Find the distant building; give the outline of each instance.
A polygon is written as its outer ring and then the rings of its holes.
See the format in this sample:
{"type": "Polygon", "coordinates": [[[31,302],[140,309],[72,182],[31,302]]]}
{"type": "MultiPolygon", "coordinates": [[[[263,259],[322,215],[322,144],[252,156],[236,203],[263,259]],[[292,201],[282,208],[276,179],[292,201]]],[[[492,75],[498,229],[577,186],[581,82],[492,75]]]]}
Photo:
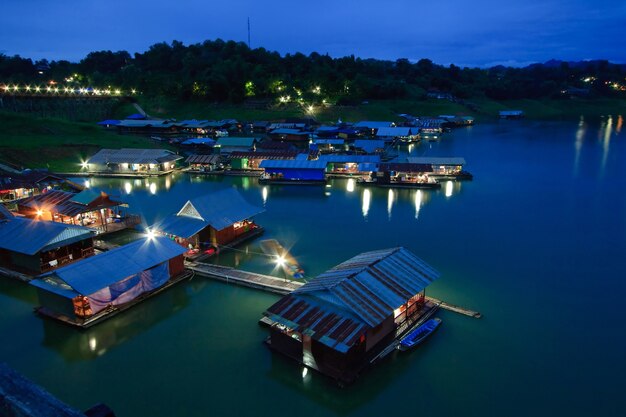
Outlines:
{"type": "Polygon", "coordinates": [[[499,111],[499,117],[502,119],[519,119],[524,117],[524,112],[521,110],[501,110],[503,111],[499,111]]]}
{"type": "Polygon", "coordinates": [[[14,216],[0,204],[0,266],[8,269],[33,275],[37,275],[90,256],[94,254],[93,243],[93,238],[95,231],[82,227],[50,222],[40,221],[14,216]]]}
{"type": "Polygon", "coordinates": [[[185,161],[188,165],[191,172],[210,172],[220,170],[224,169],[222,156],[218,155],[195,155],[195,154],[187,157],[185,161]]]}
{"type": "Polygon", "coordinates": [[[143,176],[156,175],[163,175],[171,172],[176,168],[176,161],[184,158],[170,151],[161,149],[137,149],[123,148],[121,149],[103,149],[87,160],[83,165],[83,171],[95,175],[143,176]]]}
{"type": "Polygon", "coordinates": [[[334,267],[273,304],[264,314],[273,323],[270,329],[270,348],[322,373],[342,382],[352,382],[374,357],[392,342],[403,327],[420,319],[425,310],[425,288],[439,276],[438,272],[405,248],[394,248],[360,254],[334,267]]]}
{"type": "Polygon", "coordinates": [[[22,198],[33,196],[52,189],[59,188],[66,188],[72,190],[76,190],[76,186],[65,179],[46,171],[42,170],[8,171],[0,169],[0,202],[10,202],[22,198]]]}
{"type": "Polygon", "coordinates": [[[309,144],[310,136],[310,132],[302,131],[298,129],[291,129],[279,128],[281,129],[276,129],[269,132],[268,135],[272,140],[281,142],[285,142],[290,143],[299,148],[307,148],[309,144]]]}
{"type": "Polygon", "coordinates": [[[258,140],[257,138],[249,137],[220,137],[217,141],[214,147],[219,150],[219,153],[223,155],[227,155],[233,152],[240,151],[244,152],[253,150],[258,140]]]}

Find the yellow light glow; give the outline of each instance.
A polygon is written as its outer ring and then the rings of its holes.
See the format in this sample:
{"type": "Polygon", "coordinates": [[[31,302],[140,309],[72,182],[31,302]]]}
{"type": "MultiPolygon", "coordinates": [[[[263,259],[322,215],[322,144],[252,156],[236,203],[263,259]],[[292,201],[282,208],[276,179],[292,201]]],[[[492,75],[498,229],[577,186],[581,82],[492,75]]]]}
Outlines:
{"type": "Polygon", "coordinates": [[[355,183],[356,183],[355,179],[351,178],[349,179],[348,179],[346,188],[348,192],[354,192],[355,188],[355,183]]]}
{"type": "Polygon", "coordinates": [[[371,193],[369,189],[365,189],[363,192],[362,211],[363,217],[367,218],[368,213],[369,211],[371,200],[371,193]]]}
{"type": "Polygon", "coordinates": [[[41,216],[43,215],[43,211],[39,209],[39,210],[36,211],[37,216],[41,216]]]}
{"type": "Polygon", "coordinates": [[[151,241],[155,239],[156,235],[155,231],[150,229],[148,229],[146,235],[147,239],[151,241]]]}
{"type": "Polygon", "coordinates": [[[445,192],[445,196],[447,197],[451,197],[453,193],[453,182],[451,181],[447,181],[446,183],[445,192]]]}

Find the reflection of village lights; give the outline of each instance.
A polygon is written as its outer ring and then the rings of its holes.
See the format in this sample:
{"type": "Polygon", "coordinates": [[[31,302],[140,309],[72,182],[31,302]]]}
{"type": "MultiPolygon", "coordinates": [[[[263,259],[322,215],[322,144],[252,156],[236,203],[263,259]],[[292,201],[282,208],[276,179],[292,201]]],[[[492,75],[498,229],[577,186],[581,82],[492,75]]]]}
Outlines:
{"type": "Polygon", "coordinates": [[[91,185],[89,180],[85,180],[84,184],[85,188],[90,188],[91,185]]]}
{"type": "Polygon", "coordinates": [[[391,189],[389,189],[388,192],[388,200],[387,204],[388,218],[391,219],[391,215],[394,201],[395,197],[394,191],[391,189]]]}
{"type": "Polygon", "coordinates": [[[453,182],[451,181],[447,181],[446,183],[445,192],[445,196],[447,197],[451,197],[453,192],[453,182]]]}
{"type": "Polygon", "coordinates": [[[306,367],[304,367],[302,373],[302,377],[303,379],[307,376],[308,372],[308,368],[306,367]]]}
{"type": "Polygon", "coordinates": [[[130,182],[125,182],[124,187],[124,191],[125,189],[126,194],[131,194],[132,190],[132,186],[130,182]]]}
{"type": "Polygon", "coordinates": [[[362,212],[364,217],[367,217],[369,211],[371,199],[371,193],[369,189],[364,189],[363,194],[362,208],[362,212]]]}
{"type": "Polygon", "coordinates": [[[95,351],[97,347],[97,339],[93,336],[92,335],[89,339],[89,347],[91,351],[95,351]]]}
{"type": "Polygon", "coordinates": [[[265,205],[266,202],[268,197],[268,187],[266,186],[265,185],[262,189],[262,194],[263,204],[265,205]]]}
{"type": "Polygon", "coordinates": [[[348,192],[354,192],[355,188],[355,179],[351,178],[347,180],[347,186],[346,188],[348,192]]]}
{"type": "Polygon", "coordinates": [[[415,201],[414,199],[415,207],[415,219],[417,219],[418,218],[422,202],[422,190],[417,190],[415,196],[415,201]]]}
{"type": "Polygon", "coordinates": [[[154,195],[156,194],[157,190],[157,188],[156,183],[151,183],[149,187],[150,193],[154,195]]]}

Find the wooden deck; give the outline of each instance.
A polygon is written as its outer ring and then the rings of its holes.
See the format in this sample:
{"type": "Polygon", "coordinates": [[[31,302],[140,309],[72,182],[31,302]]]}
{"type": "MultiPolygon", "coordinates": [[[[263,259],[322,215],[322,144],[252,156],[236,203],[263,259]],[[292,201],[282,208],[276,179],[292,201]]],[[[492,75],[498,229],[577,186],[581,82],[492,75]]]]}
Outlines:
{"type": "Polygon", "coordinates": [[[282,295],[288,294],[302,286],[305,283],[266,275],[210,264],[187,262],[186,267],[197,275],[225,282],[262,290],[282,295]]]}
{"type": "Polygon", "coordinates": [[[438,304],[440,308],[460,314],[470,317],[477,318],[481,318],[482,316],[480,312],[475,311],[454,305],[445,302],[431,297],[426,297],[427,300],[438,304]]]}

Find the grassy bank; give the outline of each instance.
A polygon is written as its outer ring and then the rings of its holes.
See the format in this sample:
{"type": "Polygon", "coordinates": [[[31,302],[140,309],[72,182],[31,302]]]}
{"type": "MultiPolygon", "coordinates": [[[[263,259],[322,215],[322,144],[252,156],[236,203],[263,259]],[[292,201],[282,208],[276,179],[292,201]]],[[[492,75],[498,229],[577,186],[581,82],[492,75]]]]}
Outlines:
{"type": "MultiPolygon", "coordinates": [[[[499,110],[514,109],[523,110],[529,119],[546,120],[576,120],[582,115],[589,118],[596,118],[610,114],[626,114],[626,100],[610,99],[531,100],[497,101],[483,98],[468,100],[464,103],[457,103],[446,100],[429,99],[425,100],[398,100],[372,101],[354,106],[340,106],[318,107],[311,114],[298,105],[277,105],[267,109],[251,109],[243,105],[217,104],[192,101],[183,102],[161,98],[142,98],[138,102],[151,116],[181,120],[190,118],[216,120],[230,118],[241,120],[276,120],[293,117],[309,117],[313,115],[319,122],[326,123],[335,122],[339,119],[346,121],[373,120],[383,120],[400,121],[398,114],[405,113],[414,115],[433,116],[445,114],[474,116],[479,123],[497,119],[499,110]]],[[[128,104],[119,107],[115,113],[115,117],[122,118],[137,111],[128,104]]]]}
{"type": "Polygon", "coordinates": [[[59,172],[73,172],[78,170],[80,161],[92,155],[102,148],[146,148],[159,147],[153,141],[140,137],[121,135],[105,131],[94,123],[87,123],[73,122],[59,119],[41,118],[26,114],[8,113],[0,112],[0,162],[10,163],[19,167],[32,168],[46,168],[59,172]]]}

